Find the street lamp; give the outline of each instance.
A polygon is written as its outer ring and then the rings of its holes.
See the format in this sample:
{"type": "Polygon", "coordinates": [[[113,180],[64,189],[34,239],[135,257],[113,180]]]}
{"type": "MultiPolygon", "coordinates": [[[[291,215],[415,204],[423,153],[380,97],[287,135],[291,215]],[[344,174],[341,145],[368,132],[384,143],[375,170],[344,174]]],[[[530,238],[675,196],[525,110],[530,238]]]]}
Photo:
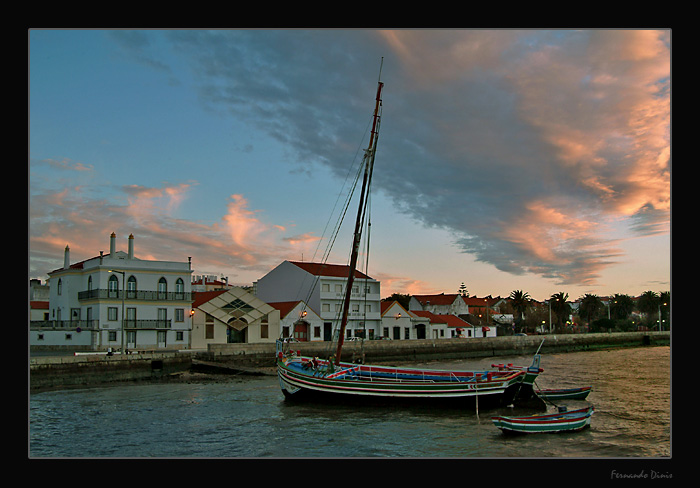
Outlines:
{"type": "Polygon", "coordinates": [[[108,272],[117,273],[122,275],[122,293],[121,291],[122,299],[122,309],[121,318],[122,316],[121,325],[121,354],[124,355],[125,353],[124,331],[125,325],[125,318],[124,314],[125,308],[125,272],[116,270],[108,270],[108,272]]]}

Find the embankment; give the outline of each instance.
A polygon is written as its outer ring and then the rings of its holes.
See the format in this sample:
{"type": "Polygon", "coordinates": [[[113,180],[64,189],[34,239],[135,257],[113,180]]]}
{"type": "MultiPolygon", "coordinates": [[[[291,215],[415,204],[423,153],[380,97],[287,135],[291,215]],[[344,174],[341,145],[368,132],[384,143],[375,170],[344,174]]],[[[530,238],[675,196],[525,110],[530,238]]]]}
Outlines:
{"type": "MultiPolygon", "coordinates": [[[[133,381],[158,379],[181,372],[194,371],[202,373],[242,374],[259,373],[274,366],[275,344],[211,344],[206,352],[159,352],[121,356],[90,355],[30,358],[30,385],[32,390],[76,386],[87,386],[118,381],[133,381]]],[[[355,361],[364,357],[365,362],[389,364],[403,362],[527,355],[533,354],[539,349],[542,354],[628,347],[670,345],[670,332],[649,332],[576,334],[459,339],[366,341],[349,341],[344,343],[342,361],[355,361]]],[[[307,356],[327,357],[335,351],[325,342],[290,343],[289,347],[307,356]]]]}

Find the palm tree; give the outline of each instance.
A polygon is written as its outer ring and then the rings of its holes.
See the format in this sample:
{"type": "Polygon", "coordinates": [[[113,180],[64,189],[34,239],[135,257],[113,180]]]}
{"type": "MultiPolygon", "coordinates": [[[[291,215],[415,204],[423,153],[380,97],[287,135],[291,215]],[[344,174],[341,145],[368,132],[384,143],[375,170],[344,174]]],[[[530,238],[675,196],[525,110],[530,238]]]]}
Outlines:
{"type": "Polygon", "coordinates": [[[568,298],[568,294],[562,292],[554,294],[550,297],[550,304],[552,312],[555,316],[556,319],[555,322],[558,326],[562,325],[571,313],[571,307],[567,302],[568,298]]]}
{"type": "Polygon", "coordinates": [[[617,319],[624,320],[628,319],[632,312],[634,308],[634,302],[632,298],[628,295],[622,294],[615,294],[612,299],[610,304],[611,316],[612,319],[617,319]]]}
{"type": "Polygon", "coordinates": [[[590,327],[592,321],[600,312],[603,308],[603,304],[599,297],[593,294],[585,294],[583,298],[580,300],[579,313],[581,317],[586,316],[589,327],[590,327]]]}
{"type": "Polygon", "coordinates": [[[519,325],[522,320],[523,315],[529,306],[531,298],[528,293],[521,290],[514,290],[510,295],[515,313],[516,311],[516,316],[515,323],[519,325]]]}
{"type": "Polygon", "coordinates": [[[649,323],[653,322],[652,321],[652,317],[658,313],[660,302],[659,295],[652,291],[645,291],[639,298],[637,302],[637,309],[641,312],[646,316],[649,323]]]}

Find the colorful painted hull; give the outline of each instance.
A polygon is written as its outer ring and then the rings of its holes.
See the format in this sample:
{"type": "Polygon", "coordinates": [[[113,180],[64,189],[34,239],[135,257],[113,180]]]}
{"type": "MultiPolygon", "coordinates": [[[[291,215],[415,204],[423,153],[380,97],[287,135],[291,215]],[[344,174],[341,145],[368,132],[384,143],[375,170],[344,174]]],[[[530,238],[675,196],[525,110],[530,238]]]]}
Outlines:
{"type": "Polygon", "coordinates": [[[321,395],[341,397],[353,397],[369,399],[450,399],[471,398],[479,401],[482,406],[491,403],[502,405],[511,404],[517,396],[533,396],[532,383],[541,370],[537,366],[487,371],[464,371],[428,370],[347,363],[332,365],[327,361],[307,357],[291,356],[278,356],[277,367],[282,392],[289,398],[317,397],[321,395]]]}
{"type": "Polygon", "coordinates": [[[592,389],[591,385],[586,387],[563,389],[543,389],[535,390],[535,393],[539,396],[547,400],[557,400],[568,399],[585,400],[592,389]]]}
{"type": "Polygon", "coordinates": [[[495,426],[502,430],[505,433],[552,433],[578,431],[590,425],[591,417],[594,412],[594,407],[592,406],[586,408],[564,412],[560,412],[552,414],[520,417],[493,417],[492,420],[495,426]]]}

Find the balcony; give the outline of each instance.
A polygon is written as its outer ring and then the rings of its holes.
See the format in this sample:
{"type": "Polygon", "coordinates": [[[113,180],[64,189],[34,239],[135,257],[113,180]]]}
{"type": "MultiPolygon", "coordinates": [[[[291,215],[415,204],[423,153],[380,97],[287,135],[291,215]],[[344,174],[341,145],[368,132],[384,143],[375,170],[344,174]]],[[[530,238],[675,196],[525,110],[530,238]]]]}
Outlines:
{"type": "Polygon", "coordinates": [[[128,318],[125,322],[125,330],[152,330],[171,329],[171,320],[167,319],[139,320],[128,320],[128,318]]]}
{"type": "Polygon", "coordinates": [[[150,301],[177,301],[192,302],[192,292],[171,292],[149,291],[141,290],[133,291],[127,290],[125,296],[122,290],[97,289],[78,292],[78,298],[80,301],[87,300],[92,300],[109,299],[120,300],[124,297],[127,300],[150,301]]]}
{"type": "Polygon", "coordinates": [[[98,330],[99,320],[65,320],[67,321],[59,320],[32,320],[30,323],[30,329],[55,329],[64,330],[68,329],[73,330],[79,329],[84,330],[98,330]]]}

